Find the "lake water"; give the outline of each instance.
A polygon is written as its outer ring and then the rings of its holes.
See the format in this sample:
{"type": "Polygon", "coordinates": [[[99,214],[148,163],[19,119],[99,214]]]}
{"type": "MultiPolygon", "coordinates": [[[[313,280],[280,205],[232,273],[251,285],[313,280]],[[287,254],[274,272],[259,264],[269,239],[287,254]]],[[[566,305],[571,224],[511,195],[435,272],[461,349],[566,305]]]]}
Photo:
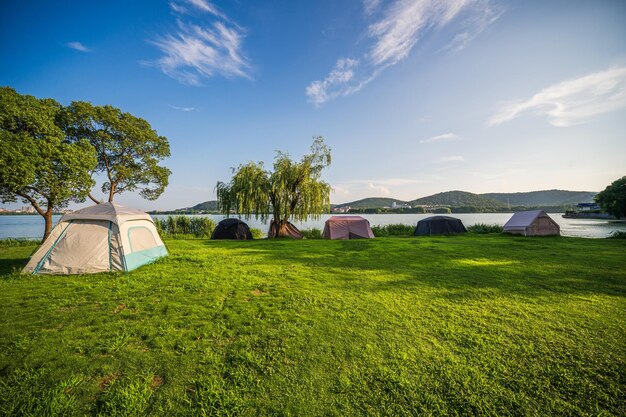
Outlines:
{"type": "MultiPolygon", "coordinates": [[[[561,214],[553,213],[549,215],[561,226],[561,234],[565,236],[596,238],[605,238],[614,231],[626,231],[626,222],[617,222],[604,220],[584,219],[564,219],[561,214]]],[[[42,238],[44,221],[40,215],[1,215],[0,220],[0,238],[42,238]]],[[[433,215],[431,214],[366,214],[361,216],[368,219],[371,225],[406,224],[414,225],[420,220],[433,215]]],[[[452,214],[452,216],[461,219],[466,226],[479,223],[503,225],[511,217],[512,213],[470,213],[468,214],[452,214]]],[[[323,230],[324,222],[331,215],[325,215],[317,221],[310,221],[294,224],[300,229],[318,228],[323,230]]],[[[250,227],[266,230],[268,229],[268,223],[263,223],[253,218],[247,221],[250,227]]],[[[216,223],[226,217],[221,215],[197,215],[212,218],[216,223]]],[[[54,223],[58,222],[61,216],[53,216],[54,223]]],[[[165,218],[167,215],[157,215],[156,218],[165,218]]]]}

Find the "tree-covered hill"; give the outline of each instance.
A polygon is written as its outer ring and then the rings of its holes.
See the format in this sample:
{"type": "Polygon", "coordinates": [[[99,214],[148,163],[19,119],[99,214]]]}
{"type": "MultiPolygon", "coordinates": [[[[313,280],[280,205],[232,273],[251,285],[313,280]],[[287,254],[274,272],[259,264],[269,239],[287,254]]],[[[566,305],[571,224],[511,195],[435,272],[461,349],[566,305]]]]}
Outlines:
{"type": "Polygon", "coordinates": [[[408,202],[400,200],[390,198],[378,197],[373,197],[371,198],[367,198],[348,203],[333,205],[333,207],[342,207],[349,206],[352,208],[376,208],[391,207],[394,201],[397,204],[408,204],[408,202]]]}
{"type": "Polygon", "coordinates": [[[480,196],[499,201],[505,205],[533,207],[538,206],[564,206],[575,205],[579,203],[593,202],[593,197],[598,193],[586,191],[576,191],[558,190],[547,190],[527,192],[507,193],[492,193],[480,194],[480,196]]]}
{"type": "Polygon", "coordinates": [[[417,199],[410,202],[411,205],[443,206],[456,207],[498,208],[504,206],[501,202],[479,195],[462,191],[448,191],[417,199]]]}

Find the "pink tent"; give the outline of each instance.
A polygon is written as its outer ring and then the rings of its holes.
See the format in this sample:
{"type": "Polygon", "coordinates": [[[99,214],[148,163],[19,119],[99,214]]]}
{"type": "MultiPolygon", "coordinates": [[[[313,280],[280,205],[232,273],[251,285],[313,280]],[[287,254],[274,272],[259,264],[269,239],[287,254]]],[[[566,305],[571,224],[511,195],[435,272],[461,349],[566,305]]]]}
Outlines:
{"type": "Polygon", "coordinates": [[[344,239],[369,238],[373,238],[375,237],[370,227],[369,221],[359,216],[333,216],[326,221],[323,233],[323,237],[329,239],[344,239]]]}

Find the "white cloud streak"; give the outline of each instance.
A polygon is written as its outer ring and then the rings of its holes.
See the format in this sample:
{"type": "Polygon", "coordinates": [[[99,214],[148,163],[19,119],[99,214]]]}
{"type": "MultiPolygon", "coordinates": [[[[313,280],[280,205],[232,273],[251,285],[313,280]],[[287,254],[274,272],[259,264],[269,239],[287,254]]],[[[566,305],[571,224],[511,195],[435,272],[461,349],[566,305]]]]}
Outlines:
{"type": "Polygon", "coordinates": [[[456,35],[448,45],[444,49],[456,52],[460,51],[466,48],[470,42],[484,31],[501,16],[504,11],[504,8],[498,5],[491,4],[488,0],[483,0],[479,8],[480,12],[472,14],[462,25],[465,29],[456,35]]]}
{"type": "Polygon", "coordinates": [[[363,8],[366,15],[370,15],[374,13],[377,10],[380,5],[382,0],[363,0],[363,8]]]}
{"type": "Polygon", "coordinates": [[[525,113],[529,113],[547,117],[550,124],[557,127],[567,127],[586,122],[594,116],[615,111],[626,107],[626,66],[618,66],[594,73],[575,79],[567,80],[543,89],[529,99],[507,104],[496,114],[487,121],[487,125],[492,126],[504,123],[514,119],[525,113]]]}
{"type": "Polygon", "coordinates": [[[347,58],[342,58],[337,61],[333,69],[324,80],[316,81],[312,82],[306,89],[306,94],[314,105],[318,106],[329,100],[341,95],[347,95],[357,91],[361,88],[360,84],[344,86],[354,78],[354,70],[359,64],[358,60],[347,58]]]}
{"type": "MultiPolygon", "coordinates": [[[[440,29],[456,19],[461,21],[462,32],[454,38],[446,49],[457,51],[462,49],[474,38],[483,31],[501,15],[502,10],[491,5],[490,0],[396,0],[378,14],[379,18],[368,27],[367,35],[370,40],[367,50],[360,59],[352,59],[358,63],[352,69],[351,77],[344,79],[336,79],[333,74],[345,59],[339,59],[330,74],[323,80],[314,81],[304,90],[311,103],[318,106],[337,97],[350,95],[358,91],[374,79],[385,69],[407,58],[411,51],[422,36],[428,31],[440,29]],[[357,65],[361,67],[361,74],[356,74],[357,65]],[[458,19],[461,14],[465,16],[464,20],[458,19]],[[333,78],[333,82],[326,81],[333,78]]],[[[366,15],[373,14],[380,6],[381,1],[371,0],[364,0],[363,5],[366,15]]]]}
{"type": "Polygon", "coordinates": [[[82,42],[75,41],[71,42],[69,42],[65,45],[68,47],[75,50],[82,52],[91,52],[92,50],[81,43],[82,42]]]}
{"type": "Polygon", "coordinates": [[[441,135],[435,136],[420,140],[419,143],[423,143],[421,144],[427,143],[438,142],[442,141],[457,140],[461,138],[457,135],[453,133],[447,133],[441,135]]]}
{"type": "Polygon", "coordinates": [[[188,0],[184,3],[171,1],[169,6],[176,14],[181,15],[190,12],[190,7],[201,14],[210,15],[212,21],[208,23],[196,24],[181,20],[180,15],[177,21],[178,30],[149,41],[159,48],[163,55],[156,60],[145,63],[157,67],[165,74],[184,84],[193,85],[201,85],[203,80],[219,75],[229,78],[236,77],[249,78],[250,65],[242,50],[242,44],[245,33],[240,27],[232,23],[214,6],[206,0],[188,0]]]}
{"type": "Polygon", "coordinates": [[[182,107],[178,106],[170,105],[170,107],[176,110],[182,111],[185,112],[190,112],[198,110],[194,107],[182,107]]]}

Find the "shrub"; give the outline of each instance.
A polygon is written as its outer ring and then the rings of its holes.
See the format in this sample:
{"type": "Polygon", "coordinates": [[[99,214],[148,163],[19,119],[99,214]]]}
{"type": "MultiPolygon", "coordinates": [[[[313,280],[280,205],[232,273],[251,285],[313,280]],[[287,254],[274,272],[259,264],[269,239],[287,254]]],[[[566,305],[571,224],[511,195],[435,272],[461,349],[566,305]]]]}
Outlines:
{"type": "Polygon", "coordinates": [[[27,246],[36,245],[40,242],[36,240],[26,239],[6,238],[8,239],[0,239],[0,248],[14,247],[23,246],[27,246]]]}
{"type": "Polygon", "coordinates": [[[316,228],[312,228],[312,229],[301,230],[302,235],[307,239],[321,239],[322,237],[322,232],[320,229],[316,228]]]}
{"type": "Polygon", "coordinates": [[[179,215],[177,216],[169,216],[165,219],[154,219],[155,226],[162,237],[177,238],[187,238],[191,237],[200,238],[209,238],[215,228],[215,222],[209,218],[205,217],[192,217],[179,215]]]}
{"type": "Polygon", "coordinates": [[[376,237],[397,236],[408,236],[413,235],[416,226],[401,224],[391,224],[384,226],[372,226],[372,231],[376,237]]]}
{"type": "Polygon", "coordinates": [[[626,239],[626,231],[615,231],[611,233],[607,238],[612,239],[626,239]]]}
{"type": "Polygon", "coordinates": [[[451,209],[448,207],[440,207],[432,210],[432,213],[437,214],[449,214],[451,213],[451,209]]]}
{"type": "Polygon", "coordinates": [[[467,227],[468,232],[478,234],[501,233],[503,232],[503,226],[494,224],[490,225],[482,223],[478,223],[467,227]]]}
{"type": "Polygon", "coordinates": [[[263,231],[261,229],[255,228],[251,228],[250,230],[254,239],[263,239],[267,237],[267,234],[263,231]]]}

